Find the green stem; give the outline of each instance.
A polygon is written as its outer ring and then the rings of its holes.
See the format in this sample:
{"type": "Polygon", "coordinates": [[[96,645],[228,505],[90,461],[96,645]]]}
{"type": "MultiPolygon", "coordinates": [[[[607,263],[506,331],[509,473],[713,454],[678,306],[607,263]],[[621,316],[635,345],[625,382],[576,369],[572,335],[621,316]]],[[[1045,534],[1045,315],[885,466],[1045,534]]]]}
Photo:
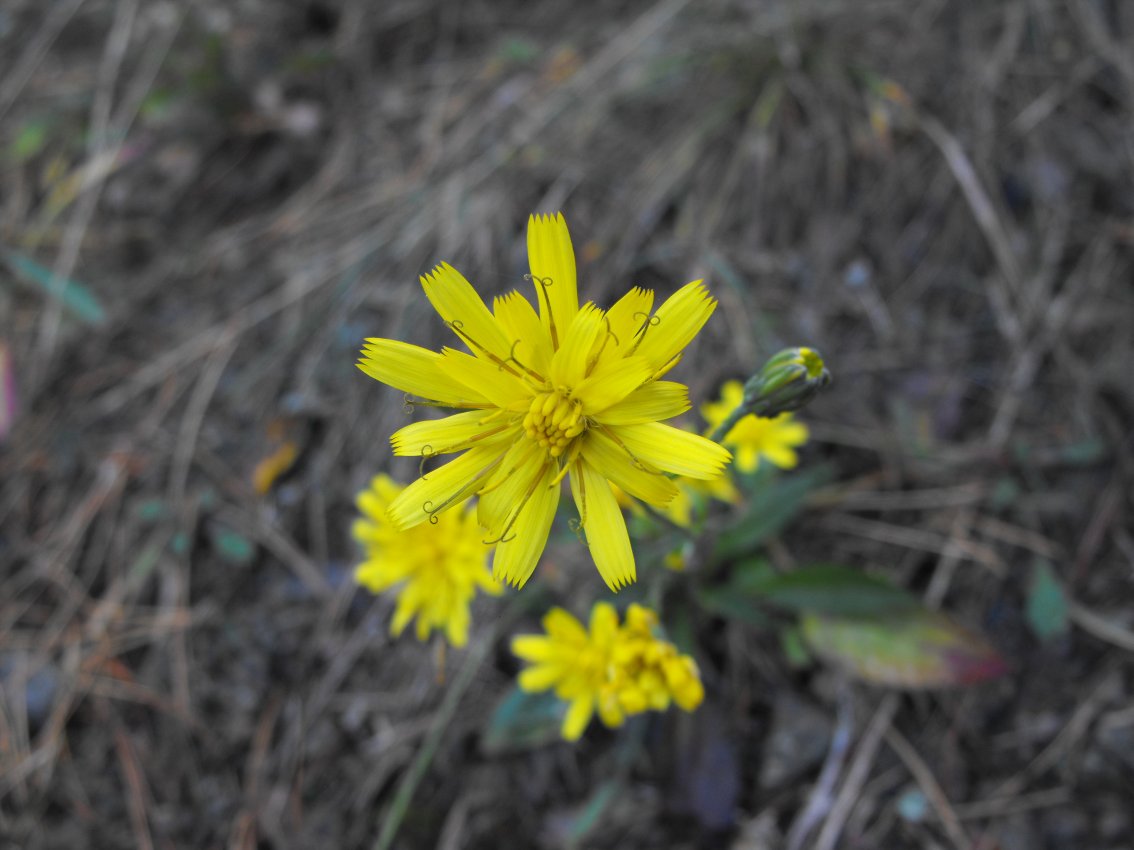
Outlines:
{"type": "Polygon", "coordinates": [[[727,417],[710,432],[708,439],[719,444],[732,429],[749,411],[746,404],[742,403],[735,408],[727,417]]]}

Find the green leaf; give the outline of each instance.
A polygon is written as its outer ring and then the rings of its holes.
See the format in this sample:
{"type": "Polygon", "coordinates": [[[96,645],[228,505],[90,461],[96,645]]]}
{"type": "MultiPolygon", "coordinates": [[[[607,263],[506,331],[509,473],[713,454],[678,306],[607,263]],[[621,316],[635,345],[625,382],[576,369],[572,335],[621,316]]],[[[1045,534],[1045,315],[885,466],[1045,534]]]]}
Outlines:
{"type": "Polygon", "coordinates": [[[97,298],[89,288],[80,282],[69,279],[55,280],[53,271],[20,252],[0,248],[0,257],[8,266],[16,277],[38,288],[51,297],[59,299],[65,308],[77,318],[90,325],[99,326],[105,324],[107,320],[106,312],[97,298]]]}
{"type": "Polygon", "coordinates": [[[718,535],[713,552],[713,560],[720,562],[753,552],[766,540],[780,531],[798,514],[810,492],[830,477],[829,468],[821,466],[807,471],[781,477],[768,471],[759,472],[748,480],[754,489],[747,501],[747,510],[734,526],[718,535]]]}
{"type": "Polygon", "coordinates": [[[956,624],[943,614],[923,607],[869,618],[806,613],[799,619],[802,633],[809,647],[817,656],[866,682],[909,689],[944,687],[972,684],[1002,675],[1007,669],[1005,662],[985,638],[956,624]]]}
{"type": "Polygon", "coordinates": [[[241,566],[249,564],[255,556],[256,550],[255,544],[245,536],[233,530],[219,526],[210,527],[210,537],[213,548],[222,559],[234,565],[241,566]]]}
{"type": "Polygon", "coordinates": [[[33,119],[24,123],[9,146],[8,152],[10,159],[17,163],[22,163],[36,156],[44,147],[48,139],[49,123],[43,120],[33,119]]]}
{"type": "Polygon", "coordinates": [[[1106,442],[1097,436],[1073,443],[1067,444],[1060,447],[1059,452],[1062,461],[1073,466],[1085,466],[1094,464],[1107,457],[1108,451],[1106,442]]]}
{"type": "Polygon", "coordinates": [[[789,627],[781,631],[779,636],[782,651],[789,666],[794,669],[802,669],[810,665],[813,659],[799,627],[789,627]]]}
{"type": "Polygon", "coordinates": [[[1039,558],[1034,566],[1028,592],[1026,607],[1026,616],[1032,632],[1043,642],[1066,634],[1069,626],[1069,601],[1050,563],[1039,558]]]}
{"type": "Polygon", "coordinates": [[[706,611],[721,618],[738,622],[758,628],[767,626],[771,621],[768,615],[752,600],[736,594],[730,585],[699,589],[696,594],[697,603],[706,611]]]}
{"type": "Polygon", "coordinates": [[[553,692],[528,693],[516,686],[498,703],[481,736],[481,747],[486,756],[529,751],[561,740],[561,726],[567,710],[567,703],[557,698],[553,692]]]}
{"type": "Polygon", "coordinates": [[[851,616],[867,616],[920,607],[920,602],[911,594],[880,579],[860,571],[837,565],[813,565],[782,574],[769,574],[748,583],[745,589],[748,594],[759,597],[767,603],[794,612],[807,612],[851,616]]]}
{"type": "Polygon", "coordinates": [[[767,560],[762,558],[754,558],[741,563],[734,568],[729,581],[721,585],[699,588],[696,592],[696,601],[706,611],[717,616],[756,627],[765,627],[771,623],[770,617],[760,605],[761,601],[753,590],[775,574],[767,560]]]}

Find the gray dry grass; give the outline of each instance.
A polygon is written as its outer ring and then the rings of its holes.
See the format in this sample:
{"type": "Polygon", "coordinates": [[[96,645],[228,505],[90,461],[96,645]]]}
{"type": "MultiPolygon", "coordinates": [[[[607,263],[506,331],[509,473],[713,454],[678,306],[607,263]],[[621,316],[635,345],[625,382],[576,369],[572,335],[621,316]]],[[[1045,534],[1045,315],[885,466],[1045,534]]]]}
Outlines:
{"type": "MultiPolygon", "coordinates": [[[[25,848],[370,847],[399,784],[434,727],[445,691],[435,649],[386,637],[389,606],[350,587],[352,495],[376,470],[414,471],[391,460],[385,437],[405,419],[400,396],[364,378],[351,364],[367,334],[440,343],[444,330],[418,295],[416,275],[446,258],[490,295],[524,284],[523,225],[529,211],[564,209],[576,240],[583,292],[601,304],[631,282],[665,291],[705,276],[723,305],[680,369],[698,400],[784,343],[811,343],[826,354],[837,382],[805,415],[815,434],[806,462],[831,461],[838,476],[771,551],[783,566],[819,559],[879,569],[984,628],[1014,663],[1011,677],[978,690],[913,698],[833,687],[827,677],[788,671],[773,640],[720,622],[700,636],[710,699],[694,721],[658,724],[633,769],[618,768],[619,737],[597,733],[580,745],[492,759],[479,753],[474,736],[515,672],[503,650],[490,654],[440,738],[393,847],[565,846],[569,817],[613,771],[629,778],[586,847],[1129,848],[1134,788],[1134,537],[1131,533],[1134,307],[1134,5],[1090,0],[870,0],[549,3],[325,0],[273,3],[8,0],[0,9],[0,335],[16,359],[23,411],[0,454],[0,846],[25,848]],[[785,767],[790,782],[759,782],[792,693],[843,743],[785,767]],[[1034,563],[1048,560],[1075,600],[1069,637],[1037,643],[1021,613],[1034,563]],[[91,288],[110,316],[88,324],[13,268],[13,251],[91,288]],[[264,498],[248,482],[280,431],[305,445],[298,468],[264,498]]],[[[572,548],[546,572],[559,598],[590,598],[598,579],[572,548]]],[[[465,655],[451,652],[443,667],[451,682],[465,655]]]]}

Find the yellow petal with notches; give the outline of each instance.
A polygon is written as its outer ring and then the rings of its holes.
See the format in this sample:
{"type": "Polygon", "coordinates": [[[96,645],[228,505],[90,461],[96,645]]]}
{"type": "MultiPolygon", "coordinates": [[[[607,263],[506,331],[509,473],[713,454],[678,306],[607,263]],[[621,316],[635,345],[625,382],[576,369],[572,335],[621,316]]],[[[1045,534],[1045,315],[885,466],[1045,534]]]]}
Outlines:
{"type": "Polygon", "coordinates": [[[562,214],[553,215],[533,215],[528,219],[527,244],[530,269],[540,310],[541,321],[554,345],[561,345],[565,332],[573,320],[578,306],[575,258],[567,226],[562,214]]]}
{"type": "Polygon", "coordinates": [[[559,500],[560,486],[552,483],[556,472],[555,464],[547,463],[542,473],[536,480],[507,537],[497,544],[492,567],[494,577],[518,588],[523,586],[531,575],[545,546],[559,500]]]}
{"type": "Polygon", "coordinates": [[[494,316],[512,342],[511,356],[524,366],[535,371],[542,376],[547,376],[553,351],[550,339],[531,303],[518,292],[514,291],[494,299],[494,316]]]}
{"type": "Polygon", "coordinates": [[[712,479],[718,477],[731,459],[731,454],[720,445],[701,436],[660,423],[652,422],[625,426],[611,426],[610,431],[632,455],[660,470],[699,479],[712,479]]]}
{"type": "Polygon", "coordinates": [[[490,353],[502,361],[509,356],[511,342],[472,285],[455,269],[446,263],[442,263],[420,278],[425,294],[440,315],[459,338],[479,357],[490,353]]]}
{"type": "Polygon", "coordinates": [[[484,395],[445,373],[441,367],[441,355],[436,352],[401,341],[379,338],[371,338],[366,340],[358,366],[363,372],[381,382],[414,396],[456,407],[488,406],[484,395]]]}
{"type": "Polygon", "coordinates": [[[456,414],[437,420],[426,420],[409,424],[393,434],[390,439],[394,454],[400,456],[430,456],[456,452],[470,447],[476,443],[487,444],[510,438],[515,429],[495,411],[475,410],[456,414]]]}
{"type": "Polygon", "coordinates": [[[609,482],[587,462],[580,460],[573,467],[571,473],[571,488],[582,522],[582,526],[592,557],[601,576],[612,591],[635,581],[636,574],[634,557],[624,519],[609,482]]]}
{"type": "Polygon", "coordinates": [[[511,372],[498,366],[487,360],[472,356],[452,348],[444,348],[441,353],[440,368],[453,378],[475,389],[497,407],[517,411],[527,409],[530,403],[532,392],[529,387],[511,372]]]}
{"type": "Polygon", "coordinates": [[[421,477],[407,486],[387,508],[388,517],[396,527],[403,530],[413,527],[428,519],[434,514],[460,504],[482,486],[485,479],[499,461],[503,453],[499,446],[478,446],[421,477]]]}
{"type": "Polygon", "coordinates": [[[586,303],[575,315],[551,361],[549,377],[555,386],[571,387],[581,382],[586,376],[590,351],[599,334],[604,328],[603,313],[591,303],[586,303]]]}
{"type": "Polygon", "coordinates": [[[677,486],[659,470],[649,468],[642,464],[637,464],[627,451],[599,429],[591,429],[585,434],[582,452],[583,459],[595,468],[601,471],[604,476],[630,495],[656,506],[666,505],[678,492],[677,486]]]}
{"type": "Polygon", "coordinates": [[[665,420],[679,415],[690,409],[688,390],[684,384],[670,381],[652,381],[637,389],[622,400],[604,410],[594,417],[599,423],[611,425],[626,425],[665,420]]]}
{"type": "Polygon", "coordinates": [[[648,359],[658,369],[664,369],[676,355],[680,354],[696,335],[714,311],[717,302],[709,294],[702,281],[694,281],[682,287],[661,305],[645,330],[645,334],[635,353],[648,359]]]}
{"type": "Polygon", "coordinates": [[[651,378],[653,370],[646,358],[636,357],[630,357],[605,363],[573,388],[572,397],[581,401],[586,416],[599,415],[613,405],[622,401],[651,378]]]}

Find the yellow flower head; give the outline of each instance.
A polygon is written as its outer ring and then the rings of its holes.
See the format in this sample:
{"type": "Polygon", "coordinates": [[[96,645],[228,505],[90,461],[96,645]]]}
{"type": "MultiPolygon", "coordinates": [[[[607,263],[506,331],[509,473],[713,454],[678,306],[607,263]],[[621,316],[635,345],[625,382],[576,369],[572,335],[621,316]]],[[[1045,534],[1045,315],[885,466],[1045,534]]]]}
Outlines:
{"type": "Polygon", "coordinates": [[[397,586],[398,599],[391,629],[393,635],[398,636],[416,615],[415,633],[418,640],[425,640],[433,629],[443,630],[449,642],[457,648],[467,644],[470,617],[469,608],[478,588],[496,596],[503,591],[487,570],[488,546],[484,544],[474,511],[466,509],[452,511],[438,517],[434,526],[400,529],[388,519],[387,509],[404,489],[386,475],[378,475],[357,497],[357,505],[363,516],[354,522],[353,536],[365,548],[366,558],[355,570],[355,581],[376,594],[397,586]]]}
{"type": "MultiPolygon", "coordinates": [[[[735,449],[735,465],[743,472],[749,473],[757,470],[761,457],[782,469],[792,469],[798,464],[798,458],[794,448],[807,442],[809,432],[805,425],[794,420],[791,413],[784,413],[772,418],[758,417],[750,414],[740,419],[723,439],[722,443],[735,449]]],[[[728,381],[723,385],[721,401],[702,404],[702,414],[711,427],[719,426],[743,401],[744,394],[743,385],[738,381],[728,381]]]]}
{"type": "Polygon", "coordinates": [[[478,519],[496,546],[492,574],[518,587],[528,580],[544,547],[559,501],[561,479],[568,476],[586,540],[601,576],[613,590],[633,581],[637,573],[627,531],[610,485],[614,483],[633,496],[655,505],[665,505],[678,491],[666,473],[706,479],[718,477],[731,455],[716,443],[660,423],[689,409],[686,386],[661,379],[679,361],[683,350],[712,314],[716,304],[699,280],[684,286],[652,313],[654,293],[635,287],[606,311],[578,301],[574,255],[564,218],[532,216],[528,228],[529,263],[538,310],[516,291],[496,298],[490,311],[467,280],[445,263],[421,279],[427,298],[470,353],[446,347],[439,353],[394,340],[368,339],[359,366],[366,374],[433,405],[465,410],[444,419],[410,424],[391,437],[395,454],[426,458],[460,452],[460,456],[410,484],[389,506],[390,520],[399,528],[408,529],[478,494],[478,519]]]}
{"type": "Polygon", "coordinates": [[[512,640],[512,653],[532,664],[519,674],[520,688],[531,693],[553,689],[557,697],[570,703],[561,728],[565,740],[578,740],[596,712],[607,727],[618,728],[628,716],[650,710],[664,711],[672,701],[688,712],[694,710],[705,696],[697,667],[692,657],[680,655],[672,644],[653,636],[658,620],[652,611],[636,604],[629,606],[624,625],[620,626],[617,611],[608,603],[594,604],[588,629],[562,608],[554,608],[542,619],[546,635],[519,635],[512,640]]]}

